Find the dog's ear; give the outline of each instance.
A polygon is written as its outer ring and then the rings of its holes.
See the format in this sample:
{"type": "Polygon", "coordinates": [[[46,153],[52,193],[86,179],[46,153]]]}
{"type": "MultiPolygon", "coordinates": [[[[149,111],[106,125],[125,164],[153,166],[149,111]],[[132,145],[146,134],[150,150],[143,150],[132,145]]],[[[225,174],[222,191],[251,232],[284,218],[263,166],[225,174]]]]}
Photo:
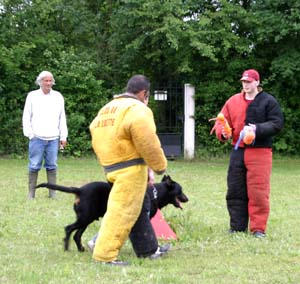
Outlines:
{"type": "Polygon", "coordinates": [[[167,181],[166,180],[167,176],[165,174],[162,178],[161,182],[167,181]]]}
{"type": "Polygon", "coordinates": [[[172,180],[170,176],[168,175],[164,175],[162,179],[162,182],[168,182],[166,183],[171,184],[172,180]]]}

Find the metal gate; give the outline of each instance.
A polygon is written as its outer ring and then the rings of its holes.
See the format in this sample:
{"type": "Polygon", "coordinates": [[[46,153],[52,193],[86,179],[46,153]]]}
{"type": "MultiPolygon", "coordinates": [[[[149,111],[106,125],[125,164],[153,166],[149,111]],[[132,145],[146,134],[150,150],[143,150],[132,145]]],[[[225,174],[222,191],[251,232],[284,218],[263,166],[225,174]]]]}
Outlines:
{"type": "Polygon", "coordinates": [[[153,111],[158,133],[165,155],[169,158],[173,158],[177,157],[182,156],[182,152],[184,119],[184,97],[183,93],[184,91],[183,86],[179,85],[169,84],[171,85],[159,86],[155,86],[153,92],[152,101],[150,102],[150,106],[153,111]]]}

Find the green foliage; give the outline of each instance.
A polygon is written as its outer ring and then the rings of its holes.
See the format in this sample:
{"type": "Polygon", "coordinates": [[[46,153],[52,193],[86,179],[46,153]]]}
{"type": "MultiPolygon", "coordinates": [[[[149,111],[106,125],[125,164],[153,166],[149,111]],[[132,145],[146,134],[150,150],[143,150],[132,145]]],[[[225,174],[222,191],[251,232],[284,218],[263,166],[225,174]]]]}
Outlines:
{"type": "Polygon", "coordinates": [[[102,80],[97,80],[95,76],[97,68],[96,64],[90,61],[83,61],[80,56],[76,55],[72,47],[68,52],[62,51],[59,58],[53,57],[50,51],[45,52],[44,56],[48,58],[48,62],[52,65],[56,73],[56,84],[59,91],[64,95],[69,135],[68,139],[69,143],[66,149],[66,154],[77,156],[80,156],[91,151],[90,137],[89,132],[89,125],[98,112],[102,105],[107,101],[107,97],[103,88],[102,87],[102,80]]]}
{"type": "Polygon", "coordinates": [[[300,147],[299,142],[298,142],[300,138],[300,129],[299,122],[300,110],[290,111],[292,110],[288,108],[284,108],[285,120],[285,126],[282,132],[274,140],[274,150],[288,155],[294,155],[298,156],[299,155],[300,147]]]}
{"type": "Polygon", "coordinates": [[[0,121],[1,128],[0,154],[10,154],[23,155],[27,148],[26,139],[22,136],[21,115],[27,93],[36,87],[33,83],[37,75],[44,69],[53,72],[57,83],[55,88],[62,93],[65,99],[70,136],[66,154],[78,156],[90,153],[89,124],[99,109],[113,94],[122,92],[129,77],[134,74],[143,73],[151,79],[152,85],[182,84],[189,83],[194,85],[196,90],[196,130],[198,145],[214,155],[223,153],[228,145],[222,145],[209,135],[210,125],[208,119],[216,115],[228,97],[240,91],[239,77],[244,69],[255,68],[261,72],[263,88],[275,96],[281,103],[285,116],[285,128],[274,141],[274,151],[290,154],[299,153],[298,136],[299,130],[299,96],[300,68],[299,33],[300,29],[299,0],[249,0],[245,1],[233,0],[208,1],[204,0],[180,0],[168,1],[152,0],[144,1],[134,0],[114,1],[80,0],[76,1],[60,0],[41,1],[1,0],[0,5],[0,121]]]}
{"type": "Polygon", "coordinates": [[[298,35],[300,31],[300,18],[299,11],[300,5],[299,1],[294,0],[288,1],[257,1],[257,5],[253,5],[255,13],[261,20],[254,32],[257,39],[257,47],[256,54],[257,58],[263,62],[262,70],[263,78],[263,86],[279,100],[284,112],[285,118],[285,126],[281,134],[275,138],[274,145],[274,149],[286,154],[294,155],[299,153],[300,147],[298,142],[299,138],[300,126],[298,122],[300,116],[299,107],[300,109],[299,95],[300,67],[298,63],[300,59],[300,55],[299,48],[300,40],[298,35]]]}
{"type": "Polygon", "coordinates": [[[13,33],[22,30],[22,33],[17,35],[21,41],[11,40],[9,34],[2,34],[2,42],[6,44],[0,49],[1,94],[0,109],[2,110],[0,118],[2,136],[0,142],[0,154],[24,154],[27,150],[27,141],[22,134],[22,111],[27,93],[36,87],[33,83],[37,75],[43,70],[48,70],[52,72],[56,80],[56,84],[54,88],[61,92],[65,98],[66,108],[69,130],[69,145],[65,153],[78,156],[90,151],[89,124],[107,98],[102,86],[103,81],[97,78],[98,65],[90,59],[91,55],[86,51],[82,51],[70,45],[65,50],[62,39],[63,31],[52,21],[55,13],[60,11],[58,2],[54,1],[46,9],[44,1],[37,1],[30,4],[11,6],[7,0],[7,13],[0,15],[6,20],[9,15],[13,28],[9,31],[13,33]],[[24,17],[28,18],[24,26],[24,17]],[[13,7],[17,8],[14,13],[13,7]],[[40,25],[37,30],[38,21],[40,25]],[[38,32],[33,33],[34,29],[38,32]]]}

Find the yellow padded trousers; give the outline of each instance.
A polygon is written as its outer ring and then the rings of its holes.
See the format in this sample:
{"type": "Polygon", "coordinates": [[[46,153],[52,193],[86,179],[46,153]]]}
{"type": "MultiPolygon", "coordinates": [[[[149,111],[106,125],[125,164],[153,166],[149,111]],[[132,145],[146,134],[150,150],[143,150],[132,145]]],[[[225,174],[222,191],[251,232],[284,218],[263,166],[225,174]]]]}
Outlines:
{"type": "Polygon", "coordinates": [[[117,259],[120,250],[127,238],[140,213],[147,185],[147,165],[135,165],[108,173],[107,178],[113,185],[109,198],[107,207],[107,211],[102,220],[101,226],[93,254],[93,258],[98,261],[109,262],[117,259]]]}

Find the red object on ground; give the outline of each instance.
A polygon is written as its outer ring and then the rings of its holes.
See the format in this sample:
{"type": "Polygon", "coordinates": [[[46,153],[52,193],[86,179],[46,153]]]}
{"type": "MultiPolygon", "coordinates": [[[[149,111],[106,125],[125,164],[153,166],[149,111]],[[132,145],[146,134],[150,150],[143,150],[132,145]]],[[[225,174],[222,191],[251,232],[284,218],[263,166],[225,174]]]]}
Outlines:
{"type": "Polygon", "coordinates": [[[175,233],[170,227],[164,218],[160,210],[157,210],[157,212],[155,216],[151,219],[151,223],[155,232],[157,238],[162,238],[160,239],[168,240],[172,239],[177,240],[177,237],[175,233]]]}

